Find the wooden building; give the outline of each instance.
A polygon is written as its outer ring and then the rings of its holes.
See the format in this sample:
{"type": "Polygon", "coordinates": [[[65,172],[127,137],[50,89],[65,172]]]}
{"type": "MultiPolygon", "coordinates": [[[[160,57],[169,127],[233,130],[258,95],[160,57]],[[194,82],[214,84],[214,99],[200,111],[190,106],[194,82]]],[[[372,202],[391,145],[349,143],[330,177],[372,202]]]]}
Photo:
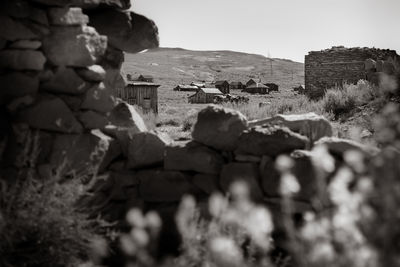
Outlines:
{"type": "Polygon", "coordinates": [[[206,87],[205,83],[195,82],[191,82],[191,84],[189,85],[196,86],[199,88],[206,88],[206,87]]]}
{"type": "Polygon", "coordinates": [[[198,86],[190,85],[178,85],[172,90],[177,91],[192,91],[196,92],[200,89],[199,88],[198,86]]]}
{"type": "Polygon", "coordinates": [[[223,94],[229,94],[230,92],[230,85],[228,81],[224,80],[222,81],[216,81],[215,83],[215,87],[219,89],[223,94]]]}
{"type": "Polygon", "coordinates": [[[253,94],[268,94],[269,92],[269,87],[261,83],[256,83],[248,86],[244,89],[241,91],[253,94]]]}
{"type": "Polygon", "coordinates": [[[189,99],[189,103],[213,103],[214,101],[214,97],[218,95],[223,95],[223,94],[219,89],[215,88],[200,88],[197,92],[197,93],[191,96],[189,96],[188,101],[189,99]]]}
{"type": "Polygon", "coordinates": [[[258,83],[253,79],[251,79],[246,83],[246,87],[250,86],[250,85],[258,83]]]}
{"type": "Polygon", "coordinates": [[[153,83],[154,81],[154,80],[153,76],[149,75],[139,75],[139,78],[138,76],[137,81],[146,82],[153,83]]]}
{"type": "Polygon", "coordinates": [[[119,97],[123,100],[132,105],[136,105],[142,108],[143,112],[147,112],[151,111],[158,114],[158,88],[160,85],[152,83],[147,82],[135,81],[128,81],[127,84],[120,94],[119,97]]]}
{"type": "Polygon", "coordinates": [[[266,85],[269,89],[269,91],[279,91],[279,86],[277,84],[273,83],[264,83],[264,85],[266,85]]]}
{"type": "Polygon", "coordinates": [[[231,82],[230,85],[230,89],[244,89],[244,86],[242,82],[231,82]]]}

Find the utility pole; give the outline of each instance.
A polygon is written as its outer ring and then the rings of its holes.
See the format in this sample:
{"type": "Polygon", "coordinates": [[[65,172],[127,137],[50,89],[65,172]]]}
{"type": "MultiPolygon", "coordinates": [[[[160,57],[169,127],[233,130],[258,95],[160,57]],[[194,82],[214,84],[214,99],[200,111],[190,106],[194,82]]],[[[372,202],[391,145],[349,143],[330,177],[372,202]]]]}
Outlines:
{"type": "Polygon", "coordinates": [[[268,56],[270,63],[270,74],[272,78],[273,75],[273,71],[272,60],[269,50],[268,52],[268,56]]]}

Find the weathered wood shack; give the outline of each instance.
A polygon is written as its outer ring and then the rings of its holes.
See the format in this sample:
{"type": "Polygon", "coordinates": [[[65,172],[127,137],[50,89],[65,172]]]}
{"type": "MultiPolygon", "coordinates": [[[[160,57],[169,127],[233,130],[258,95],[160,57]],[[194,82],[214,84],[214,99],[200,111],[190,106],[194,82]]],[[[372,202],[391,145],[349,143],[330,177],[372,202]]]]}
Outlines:
{"type": "Polygon", "coordinates": [[[192,91],[196,92],[200,89],[199,88],[198,86],[190,85],[178,85],[172,90],[177,91],[192,91]]]}
{"type": "Polygon", "coordinates": [[[279,91],[279,86],[277,84],[273,83],[264,83],[264,85],[266,85],[269,89],[269,91],[279,91]]]}
{"type": "Polygon", "coordinates": [[[214,86],[220,90],[223,94],[229,94],[230,92],[230,85],[228,81],[224,80],[222,81],[216,81],[214,86]]]}
{"type": "Polygon", "coordinates": [[[258,83],[253,79],[249,79],[246,84],[246,88],[247,87],[249,86],[258,83]]]}
{"type": "Polygon", "coordinates": [[[253,94],[268,94],[269,92],[269,87],[261,83],[256,83],[248,86],[244,89],[241,91],[253,94]]]}
{"type": "Polygon", "coordinates": [[[200,88],[197,92],[197,93],[193,95],[188,98],[189,103],[213,103],[214,101],[214,97],[218,95],[223,95],[223,94],[219,89],[215,88],[200,88]]]}
{"type": "Polygon", "coordinates": [[[243,83],[241,82],[231,82],[230,85],[230,89],[243,89],[244,87],[243,83]]]}
{"type": "Polygon", "coordinates": [[[132,105],[136,105],[142,108],[144,112],[151,112],[158,113],[158,88],[160,85],[153,83],[137,81],[129,81],[125,87],[122,91],[120,97],[122,99],[128,103],[132,105]]]}

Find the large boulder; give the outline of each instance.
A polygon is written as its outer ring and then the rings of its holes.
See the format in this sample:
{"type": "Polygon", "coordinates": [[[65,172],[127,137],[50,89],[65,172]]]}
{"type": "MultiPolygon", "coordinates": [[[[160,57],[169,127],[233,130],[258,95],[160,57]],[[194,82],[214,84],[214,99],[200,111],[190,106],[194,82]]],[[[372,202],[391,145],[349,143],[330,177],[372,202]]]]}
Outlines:
{"type": "Polygon", "coordinates": [[[259,156],[265,155],[274,157],[285,153],[289,153],[296,149],[303,149],[307,147],[309,143],[308,138],[292,131],[285,127],[275,126],[262,127],[257,126],[243,132],[238,141],[238,147],[235,153],[238,154],[247,154],[259,156]]]}
{"type": "Polygon", "coordinates": [[[196,142],[191,141],[181,144],[176,144],[166,147],[165,151],[164,164],[164,168],[167,170],[194,171],[201,173],[210,174],[218,174],[220,171],[224,163],[224,159],[220,154],[213,150],[207,147],[196,142]]]}
{"type": "Polygon", "coordinates": [[[67,26],[86,25],[89,21],[89,20],[88,16],[82,13],[82,9],[77,7],[71,8],[67,7],[63,7],[61,8],[50,8],[48,11],[48,15],[50,23],[50,24],[60,26],[67,26]]]}
{"type": "Polygon", "coordinates": [[[122,9],[128,9],[132,6],[129,0],[28,0],[42,5],[53,6],[65,7],[66,6],[78,6],[84,8],[89,8],[89,9],[93,8],[102,7],[102,6],[115,8],[122,9]]]}
{"type": "Polygon", "coordinates": [[[366,59],[364,63],[366,73],[367,72],[372,72],[376,71],[376,61],[370,58],[368,59],[366,59]]]}
{"type": "Polygon", "coordinates": [[[0,51],[0,69],[24,70],[28,70],[37,71],[43,70],[46,59],[41,51],[27,50],[19,50],[17,49],[13,50],[4,50],[0,51]]]}
{"type": "Polygon", "coordinates": [[[0,15],[0,23],[3,27],[0,27],[0,37],[4,38],[6,40],[13,41],[25,39],[37,39],[38,37],[39,36],[23,24],[18,21],[11,18],[7,16],[0,15]]]}
{"type": "Polygon", "coordinates": [[[109,112],[114,108],[115,104],[114,98],[111,93],[105,87],[103,83],[98,83],[96,84],[95,84],[86,92],[84,100],[81,106],[81,109],[86,110],[93,110],[101,113],[105,113],[109,112]]]}
{"type": "Polygon", "coordinates": [[[96,174],[100,164],[109,146],[111,138],[99,132],[93,132],[86,134],[62,134],[55,137],[52,150],[50,157],[50,164],[53,170],[58,171],[62,176],[66,175],[78,177],[82,177],[84,175],[96,174]]]}
{"type": "Polygon", "coordinates": [[[274,125],[283,126],[288,128],[292,131],[308,137],[311,143],[325,136],[330,137],[333,133],[331,124],[325,117],[318,115],[312,112],[311,113],[287,115],[283,115],[279,114],[271,118],[253,121],[249,122],[249,126],[264,125],[268,124],[272,126],[274,125]]]}
{"type": "Polygon", "coordinates": [[[219,150],[226,151],[233,151],[237,146],[239,136],[247,127],[247,120],[241,113],[230,109],[219,107],[214,105],[210,105],[198,113],[198,117],[192,133],[192,138],[196,141],[219,150]]]}
{"type": "Polygon", "coordinates": [[[13,42],[9,47],[13,49],[20,49],[35,50],[41,47],[42,43],[40,41],[36,40],[20,40],[13,42]]]}
{"type": "Polygon", "coordinates": [[[127,167],[133,169],[160,165],[162,166],[164,158],[164,153],[165,147],[173,141],[166,134],[153,132],[143,132],[133,135],[131,140],[129,141],[128,154],[128,158],[127,167]]]}
{"type": "Polygon", "coordinates": [[[341,157],[345,154],[345,152],[353,150],[356,151],[360,152],[367,156],[371,156],[375,155],[381,151],[377,148],[372,146],[362,144],[357,142],[353,140],[344,139],[335,137],[325,137],[314,143],[315,147],[317,145],[325,145],[328,149],[331,154],[341,157]]]}
{"type": "Polygon", "coordinates": [[[1,99],[8,100],[11,98],[20,97],[30,94],[34,94],[38,91],[39,85],[39,80],[37,75],[31,75],[20,72],[11,72],[1,75],[0,76],[0,82],[1,86],[0,95],[0,103],[2,103],[1,99]]]}
{"type": "Polygon", "coordinates": [[[76,70],[77,74],[81,76],[84,80],[94,82],[100,82],[104,80],[106,76],[106,72],[101,65],[93,65],[86,68],[81,68],[76,70]]]}
{"type": "Polygon", "coordinates": [[[43,25],[48,26],[48,20],[47,16],[46,11],[31,4],[27,1],[21,0],[2,0],[0,3],[0,9],[3,13],[8,15],[11,17],[21,20],[28,19],[32,24],[32,22],[43,25]]]}
{"type": "Polygon", "coordinates": [[[20,121],[28,123],[32,127],[34,128],[52,131],[64,133],[81,133],[83,129],[82,125],[76,120],[74,115],[68,107],[60,98],[51,95],[43,94],[38,97],[36,102],[32,105],[21,111],[18,118],[20,121]]]}
{"type": "Polygon", "coordinates": [[[94,28],[86,26],[72,26],[68,27],[51,27],[51,34],[43,40],[43,50],[46,56],[53,65],[62,65],[80,67],[86,67],[95,64],[99,57],[104,54],[107,46],[107,37],[99,35],[94,28]]]}
{"type": "Polygon", "coordinates": [[[137,177],[140,179],[139,188],[139,192],[140,196],[144,201],[151,202],[179,202],[183,195],[190,194],[198,194],[200,190],[189,182],[191,176],[182,172],[173,171],[157,170],[143,170],[136,173],[137,177]]]}
{"type": "Polygon", "coordinates": [[[63,66],[59,66],[50,80],[41,84],[41,89],[52,93],[57,93],[73,94],[75,95],[84,93],[90,88],[91,84],[85,81],[75,72],[73,68],[67,68],[63,66]]]}
{"type": "Polygon", "coordinates": [[[97,29],[100,34],[107,35],[109,44],[114,47],[126,52],[135,53],[147,49],[159,47],[158,30],[154,22],[144,16],[136,14],[132,12],[114,9],[98,9],[88,13],[90,20],[89,24],[97,29]],[[104,19],[106,16],[107,20],[104,19]]]}
{"type": "Polygon", "coordinates": [[[80,112],[77,117],[84,127],[86,129],[90,129],[88,130],[95,129],[101,129],[103,130],[109,123],[107,116],[91,110],[86,110],[88,111],[80,112]]]}
{"type": "Polygon", "coordinates": [[[216,192],[222,191],[221,190],[219,180],[220,180],[219,175],[211,174],[203,174],[199,173],[199,174],[194,175],[191,182],[197,187],[199,188],[206,193],[210,195],[216,192]]]}
{"type": "Polygon", "coordinates": [[[251,196],[255,200],[260,200],[264,197],[260,187],[259,182],[259,169],[257,164],[251,163],[243,163],[233,162],[223,166],[220,176],[220,180],[221,188],[226,192],[228,192],[231,184],[237,181],[241,181],[245,182],[248,186],[251,196]]]}

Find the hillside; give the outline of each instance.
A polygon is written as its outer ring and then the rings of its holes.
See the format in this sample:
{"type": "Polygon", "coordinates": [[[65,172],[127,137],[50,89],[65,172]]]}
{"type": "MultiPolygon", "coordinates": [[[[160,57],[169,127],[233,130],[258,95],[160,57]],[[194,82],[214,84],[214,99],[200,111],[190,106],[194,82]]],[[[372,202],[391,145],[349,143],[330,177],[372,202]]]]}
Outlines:
{"type": "Polygon", "coordinates": [[[123,65],[123,71],[127,74],[129,73],[134,75],[145,74],[149,74],[154,76],[156,82],[161,84],[163,88],[172,88],[181,83],[189,83],[193,81],[202,81],[211,82],[218,80],[225,79],[229,81],[240,81],[245,82],[251,78],[260,78],[265,82],[273,82],[278,84],[284,88],[290,88],[295,85],[303,84],[304,76],[303,64],[284,59],[269,59],[261,55],[250,54],[230,51],[194,51],[177,48],[159,48],[136,54],[125,54],[125,61],[123,65]],[[272,64],[272,76],[271,73],[271,62],[272,64]]]}

